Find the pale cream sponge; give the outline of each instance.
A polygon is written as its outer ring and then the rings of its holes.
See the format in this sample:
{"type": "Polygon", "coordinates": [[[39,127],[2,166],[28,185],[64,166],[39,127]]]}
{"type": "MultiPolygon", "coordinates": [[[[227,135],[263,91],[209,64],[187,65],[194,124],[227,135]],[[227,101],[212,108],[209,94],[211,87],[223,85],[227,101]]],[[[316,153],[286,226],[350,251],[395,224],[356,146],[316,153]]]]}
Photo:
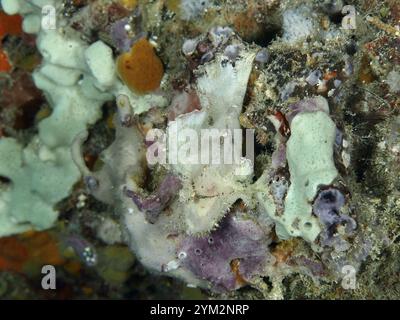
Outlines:
{"type": "Polygon", "coordinates": [[[42,30],[40,24],[42,7],[52,5],[57,9],[63,2],[59,0],[33,0],[29,1],[13,0],[2,0],[1,5],[7,14],[22,14],[24,18],[23,28],[26,33],[37,33],[37,47],[43,57],[42,65],[32,74],[36,86],[43,91],[52,110],[52,114],[38,124],[38,133],[26,147],[21,146],[17,140],[9,138],[0,138],[0,175],[9,179],[11,183],[0,185],[0,237],[33,229],[41,230],[51,227],[57,218],[58,212],[52,207],[69,195],[74,184],[81,178],[81,174],[72,159],[71,146],[74,139],[78,134],[86,131],[88,126],[95,123],[101,116],[101,105],[122,94],[128,97],[133,113],[137,114],[148,110],[152,105],[165,106],[167,99],[159,95],[136,96],[117,79],[115,71],[115,63],[111,48],[99,41],[90,45],[80,39],[79,34],[67,27],[61,14],[57,16],[57,30],[42,30]]]}

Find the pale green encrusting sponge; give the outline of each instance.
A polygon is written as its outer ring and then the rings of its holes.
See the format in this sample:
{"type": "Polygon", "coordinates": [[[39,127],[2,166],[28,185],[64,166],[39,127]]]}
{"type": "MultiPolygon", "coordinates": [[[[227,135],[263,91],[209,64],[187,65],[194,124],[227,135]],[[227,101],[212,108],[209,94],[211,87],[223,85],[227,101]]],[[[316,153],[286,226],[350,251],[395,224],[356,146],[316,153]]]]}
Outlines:
{"type": "Polygon", "coordinates": [[[4,186],[4,190],[0,190],[0,237],[32,229],[42,230],[51,227],[57,218],[58,212],[52,207],[70,193],[72,185],[79,179],[80,174],[71,160],[69,147],[62,147],[51,151],[45,146],[39,146],[38,138],[24,149],[14,138],[1,138],[0,143],[0,175],[10,179],[10,185],[4,186]]]}
{"type": "Polygon", "coordinates": [[[321,231],[318,219],[312,215],[312,203],[320,187],[331,184],[338,175],[333,158],[333,152],[336,133],[336,125],[329,116],[329,108],[325,98],[317,97],[303,102],[311,107],[302,111],[293,118],[290,125],[291,135],[286,144],[286,154],[290,177],[290,184],[284,202],[284,208],[283,212],[278,213],[272,196],[269,191],[259,192],[257,197],[266,212],[276,223],[276,232],[280,239],[287,239],[293,237],[301,237],[312,243],[321,231]]]}
{"type": "Polygon", "coordinates": [[[287,233],[292,236],[300,236],[309,241],[313,241],[320,232],[320,228],[316,218],[311,215],[312,208],[311,204],[317,192],[319,186],[327,185],[331,184],[336,177],[338,173],[333,160],[333,152],[336,130],[336,126],[327,113],[318,110],[317,112],[301,113],[294,118],[291,124],[291,136],[288,141],[287,146],[287,157],[290,174],[291,183],[285,201],[285,207],[284,216],[281,223],[285,226],[287,233]]]}

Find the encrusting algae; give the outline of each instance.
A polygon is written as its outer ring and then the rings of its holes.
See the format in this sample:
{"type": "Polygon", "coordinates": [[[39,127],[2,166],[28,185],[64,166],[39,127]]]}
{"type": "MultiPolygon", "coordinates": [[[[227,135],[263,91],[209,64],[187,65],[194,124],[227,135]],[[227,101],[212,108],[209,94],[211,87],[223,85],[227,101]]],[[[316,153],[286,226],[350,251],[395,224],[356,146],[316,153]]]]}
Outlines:
{"type": "Polygon", "coordinates": [[[130,52],[121,54],[117,60],[117,66],[118,74],[126,85],[134,92],[142,94],[153,91],[159,87],[164,73],[164,70],[162,62],[156,54],[153,47],[147,39],[142,38],[133,45],[130,52]]]}
{"type": "Polygon", "coordinates": [[[22,34],[22,17],[19,15],[14,15],[10,16],[5,14],[4,12],[0,11],[0,72],[9,72],[12,68],[9,60],[7,54],[3,50],[1,46],[1,41],[8,35],[18,36],[18,35],[22,34]]]}

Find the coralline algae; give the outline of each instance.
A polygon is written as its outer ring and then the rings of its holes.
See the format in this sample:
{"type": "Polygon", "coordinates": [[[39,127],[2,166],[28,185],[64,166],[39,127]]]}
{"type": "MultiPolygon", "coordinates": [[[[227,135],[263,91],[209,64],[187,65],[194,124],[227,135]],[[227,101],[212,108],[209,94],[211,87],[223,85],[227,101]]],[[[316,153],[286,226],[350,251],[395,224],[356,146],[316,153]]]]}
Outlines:
{"type": "Polygon", "coordinates": [[[178,249],[178,258],[182,267],[187,268],[198,277],[211,282],[214,288],[221,291],[237,289],[250,280],[252,276],[263,274],[263,269],[268,262],[270,265],[273,258],[268,251],[268,246],[271,241],[261,228],[253,221],[237,214],[233,214],[223,218],[217,230],[204,237],[198,237],[190,236],[183,239],[178,249]]]}

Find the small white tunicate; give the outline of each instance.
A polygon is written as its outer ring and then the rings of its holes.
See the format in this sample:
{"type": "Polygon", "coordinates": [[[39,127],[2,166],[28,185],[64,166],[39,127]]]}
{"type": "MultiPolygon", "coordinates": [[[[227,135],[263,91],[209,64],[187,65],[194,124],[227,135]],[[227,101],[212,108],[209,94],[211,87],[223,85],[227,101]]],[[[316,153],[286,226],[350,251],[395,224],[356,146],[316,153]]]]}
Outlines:
{"type": "Polygon", "coordinates": [[[350,164],[351,158],[350,159],[350,154],[344,151],[342,151],[342,155],[341,153],[343,163],[346,168],[348,168],[350,164]]]}
{"type": "Polygon", "coordinates": [[[267,50],[268,49],[263,48],[256,54],[255,61],[262,64],[267,63],[269,59],[269,54],[267,50]]]}
{"type": "Polygon", "coordinates": [[[187,56],[188,56],[194,53],[197,47],[198,41],[197,39],[188,39],[183,43],[182,50],[183,54],[187,56]]]}
{"type": "Polygon", "coordinates": [[[238,45],[229,45],[225,48],[224,53],[224,55],[228,57],[230,60],[234,60],[238,57],[239,53],[240,50],[238,45]]]}
{"type": "Polygon", "coordinates": [[[87,188],[88,188],[89,192],[92,192],[96,190],[99,186],[99,181],[93,176],[86,176],[85,178],[84,176],[84,181],[87,188]]]}
{"type": "Polygon", "coordinates": [[[306,81],[309,85],[313,86],[318,84],[320,81],[321,76],[322,78],[322,72],[319,70],[315,70],[311,72],[306,79],[306,81]]]}

